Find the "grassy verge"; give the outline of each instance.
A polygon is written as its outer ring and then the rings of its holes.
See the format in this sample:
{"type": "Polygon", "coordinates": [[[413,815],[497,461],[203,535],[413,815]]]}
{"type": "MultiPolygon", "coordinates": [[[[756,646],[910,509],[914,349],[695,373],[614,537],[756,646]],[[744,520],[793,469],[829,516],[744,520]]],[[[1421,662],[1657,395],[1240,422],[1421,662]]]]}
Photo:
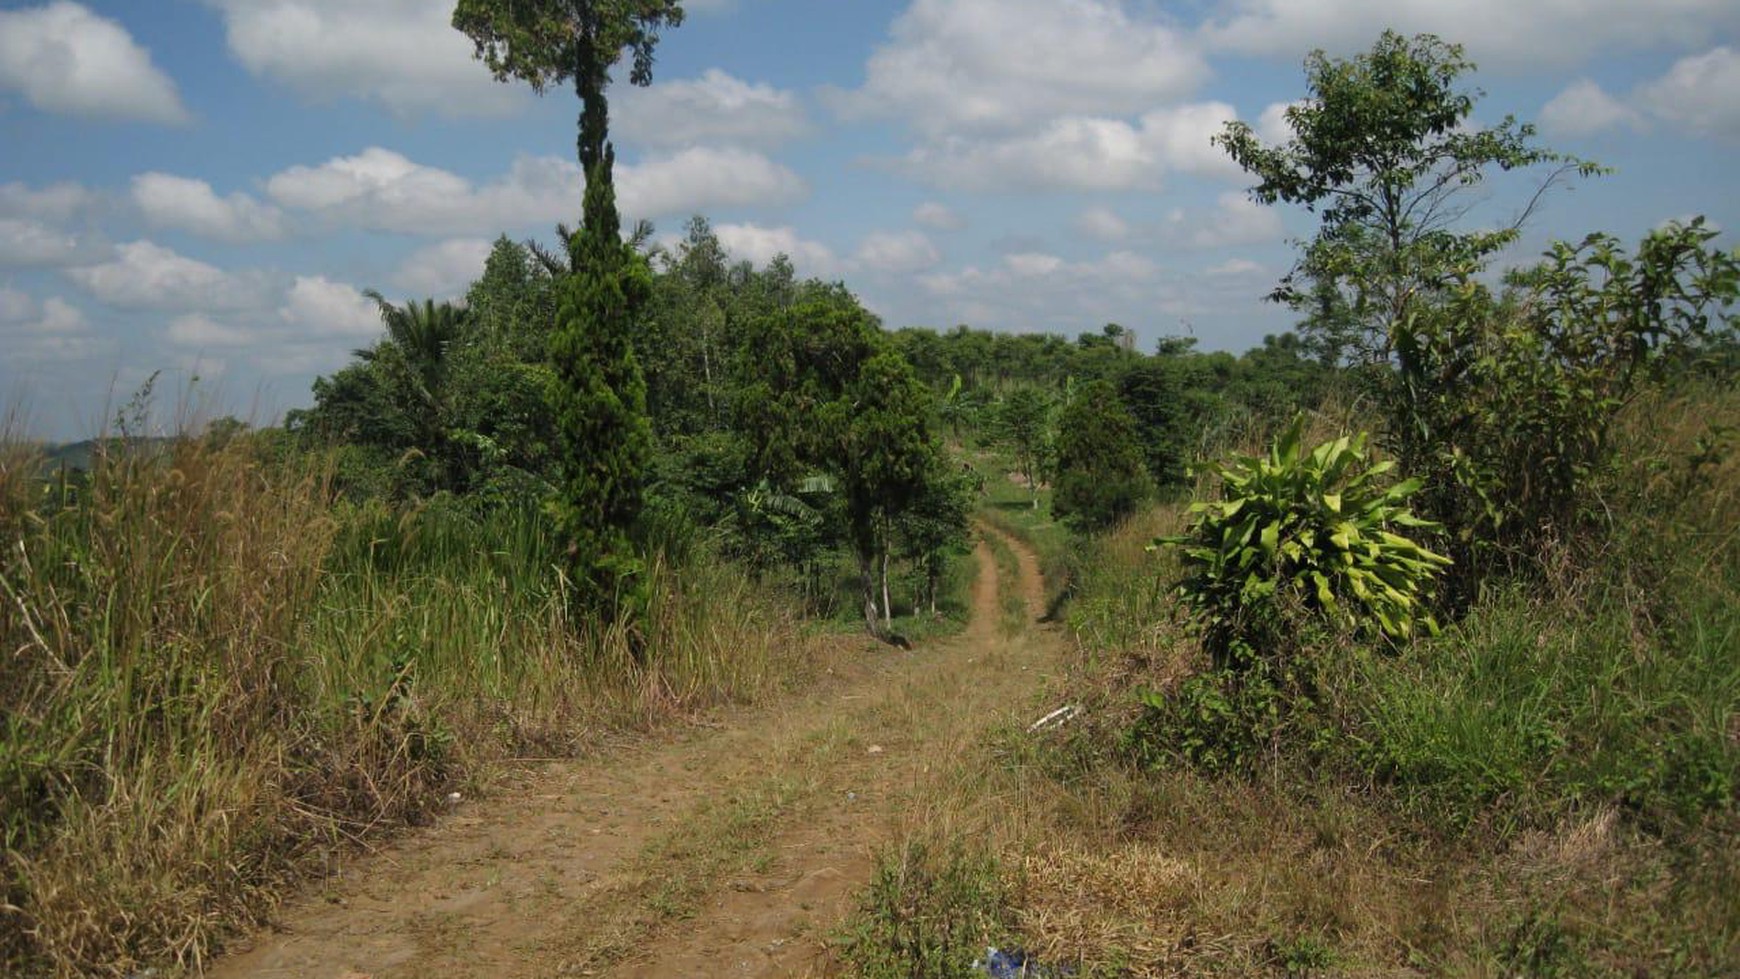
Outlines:
{"type": "Polygon", "coordinates": [[[101,457],[86,481],[43,487],[26,452],[0,459],[0,586],[0,819],[5,835],[0,885],[0,972],[122,976],[150,964],[198,965],[232,929],[256,921],[287,881],[324,865],[333,852],[430,817],[454,782],[485,780],[493,758],[575,751],[601,730],[644,726],[723,702],[756,698],[804,670],[807,647],[785,606],[730,569],[701,558],[679,568],[655,560],[642,641],[569,622],[543,563],[551,545],[535,512],[478,517],[439,503],[408,513],[330,505],[325,473],[269,463],[243,439],[221,447],[189,439],[142,457],[101,457]]]}
{"type": "Polygon", "coordinates": [[[1177,526],[1178,513],[1161,510],[1096,545],[1068,617],[1078,651],[1071,684],[1087,704],[1088,723],[1044,753],[1039,765],[1067,794],[1052,816],[1076,845],[1046,856],[1028,878],[1069,880],[1069,887],[1027,889],[1018,916],[1029,944],[1060,960],[1137,975],[1419,971],[1431,975],[1724,975],[1740,955],[1740,813],[1740,659],[1740,542],[1735,539],[1735,461],[1709,442],[1740,418],[1740,398],[1708,392],[1644,406],[1632,419],[1610,501],[1616,522],[1600,553],[1568,555],[1562,574],[1492,592],[1441,635],[1392,652],[1344,641],[1310,650],[1317,678],[1312,704],[1294,720],[1275,726],[1251,769],[1221,776],[1191,767],[1176,744],[1152,743],[1159,733],[1213,729],[1219,706],[1204,699],[1153,728],[1136,691],[1168,692],[1204,665],[1159,587],[1176,576],[1168,555],[1145,552],[1146,541],[1177,526]],[[1089,906],[1094,881],[1128,880],[1141,899],[1089,906]]]}
{"type": "MultiPolygon", "coordinates": [[[[1180,526],[1180,507],[1161,507],[1096,543],[1080,563],[1067,620],[1074,650],[1065,687],[1082,714],[1049,737],[1007,731],[995,752],[1003,780],[997,798],[1024,800],[1026,825],[994,848],[1002,904],[964,885],[951,920],[996,921],[1037,960],[1088,975],[1726,976],[1740,959],[1740,565],[1740,459],[1731,433],[1740,429],[1740,396],[1708,391],[1639,405],[1621,434],[1624,462],[1606,498],[1614,522],[1599,551],[1568,553],[1562,572],[1492,591],[1442,634],[1393,651],[1342,640],[1316,648],[1312,704],[1289,722],[1271,726],[1249,767],[1221,774],[1193,766],[1175,744],[1153,743],[1157,728],[1138,692],[1169,696],[1207,664],[1176,618],[1164,586],[1178,576],[1173,557],[1145,545],[1180,526]]],[[[932,877],[960,874],[934,855],[977,836],[945,833],[929,850],[932,877]]],[[[1220,707],[1206,698],[1189,705],[1209,727],[1220,707]]],[[[948,888],[909,886],[910,901],[948,888]]],[[[998,525],[1020,528],[1011,506],[998,525]]]]}

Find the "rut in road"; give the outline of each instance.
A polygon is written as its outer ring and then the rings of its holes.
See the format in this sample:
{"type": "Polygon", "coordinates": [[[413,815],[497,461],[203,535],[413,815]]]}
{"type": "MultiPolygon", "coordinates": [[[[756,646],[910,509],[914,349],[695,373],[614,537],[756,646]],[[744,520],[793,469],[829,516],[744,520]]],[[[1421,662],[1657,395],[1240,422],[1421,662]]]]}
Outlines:
{"type": "Polygon", "coordinates": [[[1032,626],[1044,591],[1035,557],[1019,542],[985,526],[980,533],[1002,537],[1018,557],[1020,580],[1001,583],[989,545],[980,542],[970,624],[962,635],[909,652],[862,646],[834,664],[832,681],[798,698],[687,730],[671,740],[597,760],[553,765],[354,866],[346,875],[285,909],[276,932],[257,936],[251,948],[215,962],[209,976],[369,979],[611,975],[640,977],[825,975],[834,970],[827,939],[871,874],[877,845],[954,807],[985,732],[1032,713],[1060,645],[1052,631],[1032,626]],[[1016,589],[1028,609],[1025,627],[1013,633],[1001,623],[1000,589],[1016,589]]]}

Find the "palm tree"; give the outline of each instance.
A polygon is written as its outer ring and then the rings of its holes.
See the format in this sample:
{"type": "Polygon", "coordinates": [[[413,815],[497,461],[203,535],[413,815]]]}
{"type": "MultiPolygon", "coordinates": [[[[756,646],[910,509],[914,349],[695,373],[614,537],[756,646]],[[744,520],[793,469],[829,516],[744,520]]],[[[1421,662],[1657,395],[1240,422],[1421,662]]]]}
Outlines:
{"type": "Polygon", "coordinates": [[[468,309],[445,302],[408,300],[402,307],[391,304],[376,290],[364,293],[377,303],[387,335],[371,347],[353,351],[362,362],[373,366],[410,424],[413,446],[432,467],[429,471],[435,488],[455,489],[464,468],[449,437],[453,412],[448,381],[455,349],[469,334],[472,317],[468,309]]]}
{"type": "Polygon", "coordinates": [[[354,352],[359,359],[403,372],[417,398],[428,408],[439,411],[444,407],[445,382],[452,346],[464,337],[470,322],[470,311],[445,301],[438,304],[432,299],[408,300],[403,307],[392,305],[377,291],[372,289],[363,293],[377,303],[387,334],[383,342],[354,352]]]}

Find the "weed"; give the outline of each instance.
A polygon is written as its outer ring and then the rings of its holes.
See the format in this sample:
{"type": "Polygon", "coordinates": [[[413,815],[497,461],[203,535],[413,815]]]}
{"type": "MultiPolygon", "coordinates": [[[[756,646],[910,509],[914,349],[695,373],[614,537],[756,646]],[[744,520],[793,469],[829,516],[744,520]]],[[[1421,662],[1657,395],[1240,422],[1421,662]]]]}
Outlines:
{"type": "Polygon", "coordinates": [[[846,958],[865,979],[949,979],[974,975],[971,964],[989,946],[1000,945],[1008,935],[1008,902],[995,859],[958,841],[938,845],[922,839],[909,839],[879,851],[873,878],[858,910],[845,926],[840,938],[846,958]]]}

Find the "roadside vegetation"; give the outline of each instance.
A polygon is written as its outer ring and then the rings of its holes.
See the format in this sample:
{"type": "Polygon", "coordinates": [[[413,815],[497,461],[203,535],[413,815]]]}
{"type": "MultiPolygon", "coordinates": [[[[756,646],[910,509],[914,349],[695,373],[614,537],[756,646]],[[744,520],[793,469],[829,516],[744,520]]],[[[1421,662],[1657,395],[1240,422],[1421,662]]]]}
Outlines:
{"type": "MultiPolygon", "coordinates": [[[[1003,677],[971,703],[1002,718],[986,741],[964,743],[981,718],[950,718],[934,791],[902,813],[853,918],[830,940],[843,966],[869,976],[965,976],[989,946],[1083,976],[1211,974],[1722,975],[1740,961],[1740,341],[1729,318],[1740,291],[1740,260],[1700,221],[1667,224],[1633,246],[1598,232],[1499,278],[1491,270],[1526,218],[1469,232],[1465,194],[1488,177],[1531,175],[1540,190],[1602,169],[1551,152],[1515,119],[1479,129],[1460,48],[1388,33],[1359,57],[1307,60],[1308,96],[1286,112],[1293,139],[1273,147],[1235,123],[1216,141],[1252,176],[1257,200],[1313,208],[1323,223],[1273,297],[1299,312],[1299,327],[1239,356],[1164,337],[1150,354],[1118,323],[1069,337],[884,327],[842,283],[798,280],[789,261],[736,262],[701,216],[671,245],[619,225],[605,97],[613,68],[646,85],[660,32],[681,25],[679,3],[462,0],[453,18],[498,78],[576,91],[586,192],[579,229],[558,226],[555,245],[499,239],[462,302],[377,299],[384,331],[277,427],[220,419],[159,433],[148,384],[93,443],[47,448],[9,431],[0,446],[0,972],[122,976],[201,965],[298,883],[488,787],[502,766],[570,756],[728,704],[764,702],[811,681],[822,644],[858,642],[869,656],[958,632],[969,616],[976,520],[1003,585],[992,661],[1050,677],[1043,703],[1007,703],[1026,677],[1003,677]],[[1033,622],[1018,570],[1036,557],[1045,578],[1043,624],[1033,622]]],[[[658,923],[691,914],[796,794],[777,774],[676,841],[695,874],[660,883],[656,848],[641,879],[594,909],[613,929],[577,960],[607,964],[631,954],[658,923]]],[[[926,703],[952,704],[940,669],[926,703]]]]}
{"type": "MultiPolygon", "coordinates": [[[[1543,186],[1601,170],[1540,148],[1526,124],[1475,129],[1462,51],[1435,38],[1386,34],[1366,55],[1307,61],[1308,98],[1287,111],[1294,141],[1267,147],[1237,123],[1219,141],[1256,179],[1258,200],[1314,206],[1324,224],[1274,298],[1301,310],[1301,345],[1334,369],[1326,384],[1293,388],[1298,411],[1226,413],[1149,472],[1157,498],[1102,531],[1077,519],[1071,536],[1031,505],[1023,474],[990,491],[986,517],[1062,560],[1067,673],[1042,703],[1076,706],[1068,725],[1011,728],[993,745],[1002,797],[1028,800],[991,834],[896,841],[857,920],[885,943],[857,960],[867,975],[968,975],[964,949],[989,941],[1075,975],[1728,975],[1740,960],[1740,617],[1735,304],[1740,295],[1740,253],[1720,250],[1701,221],[1665,225],[1632,248],[1602,233],[1559,245],[1498,283],[1481,273],[1517,230],[1463,232],[1466,188],[1499,171],[1534,171],[1543,186]],[[924,948],[890,970],[878,956],[927,934],[902,911],[976,928],[944,965],[924,948]],[[989,837],[996,845],[964,862],[959,847],[989,837]],[[933,908],[948,893],[971,906],[933,908]]],[[[1106,506],[1121,505],[1125,483],[1101,478],[1106,506]]]]}

